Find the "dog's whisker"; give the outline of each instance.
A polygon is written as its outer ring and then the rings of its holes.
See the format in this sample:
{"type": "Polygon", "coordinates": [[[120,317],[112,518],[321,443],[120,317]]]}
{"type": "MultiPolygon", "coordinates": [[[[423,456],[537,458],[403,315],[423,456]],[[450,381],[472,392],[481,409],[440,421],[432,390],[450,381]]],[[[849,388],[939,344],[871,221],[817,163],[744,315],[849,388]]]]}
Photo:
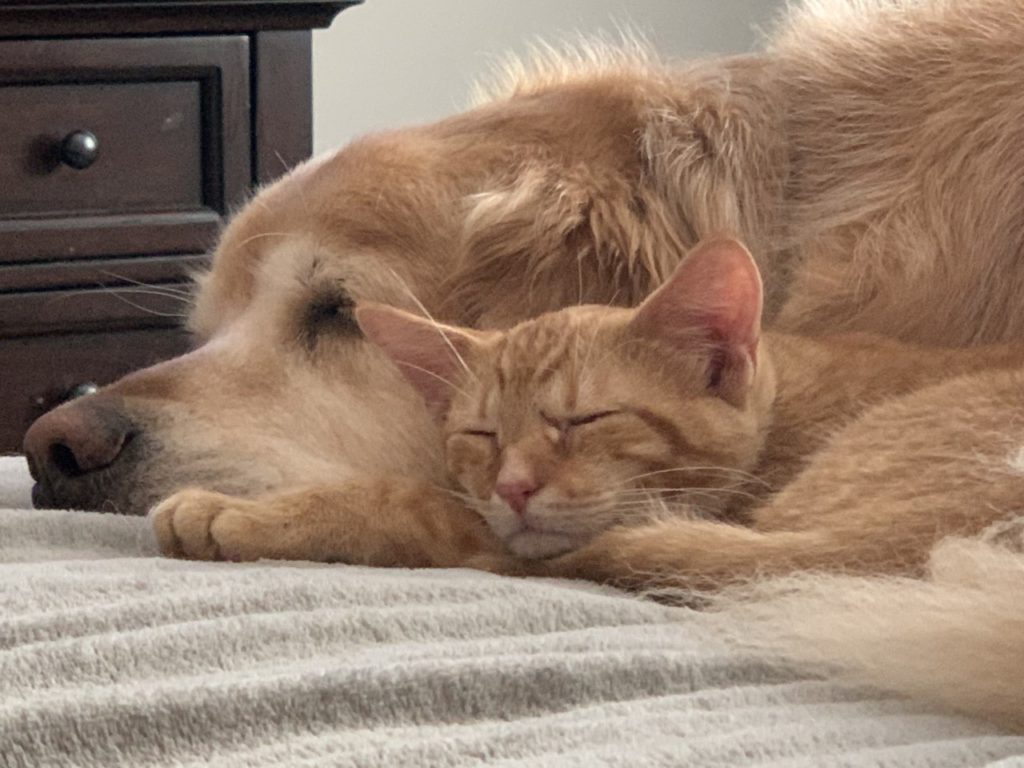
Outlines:
{"type": "Polygon", "coordinates": [[[107,270],[101,270],[101,273],[115,280],[137,286],[141,288],[156,290],[169,295],[178,295],[184,298],[191,298],[193,292],[187,287],[173,284],[155,283],[148,283],[134,279],[124,275],[107,270]]]}
{"type": "Polygon", "coordinates": [[[235,246],[237,248],[241,248],[254,241],[261,239],[275,237],[290,237],[295,236],[294,232],[273,231],[275,232],[265,232],[256,234],[246,238],[235,246]]]}
{"type": "Polygon", "coordinates": [[[191,301],[191,296],[173,291],[165,291],[152,287],[147,288],[139,287],[101,286],[98,289],[103,291],[120,295],[130,294],[137,296],[153,296],[163,298],[172,299],[179,302],[188,303],[191,301]]]}
{"type": "MultiPolygon", "coordinates": [[[[159,317],[171,318],[175,318],[183,320],[187,317],[187,313],[181,312],[163,312],[132,301],[127,298],[122,291],[116,291],[108,289],[100,289],[107,293],[112,296],[111,297],[148,315],[159,317]]],[[[171,298],[160,294],[154,294],[166,298],[171,298]]],[[[181,300],[180,296],[175,298],[181,300]]],[[[146,292],[139,291],[141,294],[146,292]]]]}

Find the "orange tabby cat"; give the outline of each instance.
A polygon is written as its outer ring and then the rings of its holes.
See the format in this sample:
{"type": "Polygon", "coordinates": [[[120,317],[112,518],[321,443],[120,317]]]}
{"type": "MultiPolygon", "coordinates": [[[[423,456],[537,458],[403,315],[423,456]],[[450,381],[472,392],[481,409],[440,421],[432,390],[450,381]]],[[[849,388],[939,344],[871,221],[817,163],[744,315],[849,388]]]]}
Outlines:
{"type": "MultiPolygon", "coordinates": [[[[367,306],[357,312],[364,333],[394,359],[443,421],[448,469],[472,506],[513,554],[526,560],[568,554],[521,570],[645,584],[652,573],[679,583],[683,571],[699,578],[682,581],[703,586],[728,574],[718,567],[704,579],[693,562],[664,549],[674,537],[712,531],[708,548],[741,546],[755,532],[692,517],[738,517],[774,489],[783,488],[836,430],[874,403],[977,369],[1016,366],[1024,362],[1024,349],[1005,346],[959,350],[915,347],[879,337],[854,335],[815,339],[761,331],[762,285],[754,260],[739,243],[724,239],[699,245],[664,286],[636,309],[583,306],[545,315],[504,332],[478,332],[438,325],[389,307],[367,306]],[[645,555],[645,542],[656,545],[645,555]]],[[[781,525],[758,510],[752,516],[753,529],[808,527],[807,520],[781,525]]],[[[729,566],[738,577],[764,567],[765,553],[753,552],[749,563],[729,566]]],[[[942,531],[941,519],[927,523],[942,531]]]]}

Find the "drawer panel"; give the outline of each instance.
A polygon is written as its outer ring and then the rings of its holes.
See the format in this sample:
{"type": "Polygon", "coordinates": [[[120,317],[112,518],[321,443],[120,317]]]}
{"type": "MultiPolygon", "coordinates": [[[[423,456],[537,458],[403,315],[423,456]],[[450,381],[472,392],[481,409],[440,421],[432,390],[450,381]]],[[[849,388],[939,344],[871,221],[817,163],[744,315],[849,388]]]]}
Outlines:
{"type": "Polygon", "coordinates": [[[156,286],[117,285],[109,287],[36,291],[0,294],[0,338],[78,330],[125,329],[139,327],[172,327],[182,325],[188,308],[188,285],[169,283],[156,286]]]}
{"type": "Polygon", "coordinates": [[[143,258],[123,258],[53,261],[0,267],[0,295],[67,288],[109,288],[124,285],[133,286],[142,290],[151,288],[158,291],[177,292],[184,290],[181,286],[165,286],[164,283],[188,283],[195,274],[209,265],[209,257],[203,253],[194,255],[150,256],[143,258]]]}
{"type": "Polygon", "coordinates": [[[127,255],[191,253],[209,246],[226,213],[245,199],[251,181],[250,52],[247,35],[197,37],[0,41],[0,170],[0,264],[127,255]],[[87,130],[97,138],[95,157],[80,170],[59,150],[65,138],[87,130]]]}
{"type": "Polygon", "coordinates": [[[0,86],[0,130],[5,148],[0,151],[0,201],[4,215],[14,217],[37,214],[156,211],[200,209],[206,205],[202,175],[202,90],[199,81],[169,81],[148,83],[0,86]],[[95,138],[95,145],[75,144],[95,138]]]}
{"type": "Polygon", "coordinates": [[[121,332],[94,334],[71,334],[28,338],[0,339],[0,390],[4,396],[4,408],[0,410],[0,453],[19,451],[24,433],[35,418],[63,401],[76,386],[86,382],[93,382],[102,385],[113,381],[131,371],[183,353],[189,348],[188,334],[175,330],[133,330],[121,332]]]}
{"type": "Polygon", "coordinates": [[[55,218],[0,220],[0,269],[23,262],[103,256],[127,256],[157,253],[185,253],[210,250],[214,245],[222,224],[220,215],[214,211],[112,216],[79,216],[55,218]]]}

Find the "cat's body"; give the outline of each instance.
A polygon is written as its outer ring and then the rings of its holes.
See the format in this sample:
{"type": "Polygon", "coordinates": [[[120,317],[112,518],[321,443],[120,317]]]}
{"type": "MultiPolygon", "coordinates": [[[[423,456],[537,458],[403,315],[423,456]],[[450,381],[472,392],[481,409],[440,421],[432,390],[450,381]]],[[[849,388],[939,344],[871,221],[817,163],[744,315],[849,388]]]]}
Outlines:
{"type": "MultiPolygon", "coordinates": [[[[754,473],[773,490],[782,489],[839,430],[855,421],[874,405],[956,377],[979,372],[1024,368],[1024,344],[989,345],[967,349],[906,344],[873,334],[849,334],[815,337],[767,331],[762,343],[774,365],[777,378],[777,393],[773,406],[771,427],[754,473]]],[[[941,415],[937,411],[935,421],[941,424],[941,415]]]]}
{"type": "MultiPolygon", "coordinates": [[[[918,346],[864,333],[818,337],[760,331],[761,285],[754,262],[737,242],[714,241],[699,247],[657,293],[635,310],[579,307],[543,316],[498,334],[437,326],[388,308],[366,308],[358,316],[368,337],[384,347],[443,420],[449,471],[465,497],[521,562],[500,557],[475,561],[513,572],[576,576],[642,588],[657,584],[706,589],[764,572],[782,573],[801,568],[898,572],[919,570],[935,540],[949,533],[978,530],[1006,513],[1005,487],[981,489],[969,463],[960,471],[941,459],[928,464],[940,445],[951,455],[948,387],[960,397],[993,395],[1000,404],[1024,372],[1024,345],[997,345],[963,349],[918,346]],[[962,511],[957,491],[994,493],[992,504],[962,511]],[[921,508],[923,479],[949,493],[921,508]],[[882,502],[912,501],[903,519],[882,502]],[[906,459],[877,459],[905,444],[906,459]],[[863,474],[882,473],[865,490],[863,474]],[[942,384],[968,375],[967,384],[942,384]],[[870,504],[858,510],[854,494],[870,504]],[[926,466],[906,474],[907,464],[926,466]],[[930,477],[938,469],[947,482],[930,477]],[[834,449],[817,456],[831,440],[834,449]]],[[[991,454],[981,444],[966,456],[991,454]]],[[[991,433],[979,428],[970,443],[991,433]]]]}
{"type": "Polygon", "coordinates": [[[1024,475],[1021,471],[1019,426],[1024,422],[1024,369],[992,370],[954,379],[878,404],[828,438],[828,450],[812,454],[794,480],[753,510],[747,527],[697,521],[659,522],[649,526],[615,530],[539,569],[559,575],[610,581],[640,589],[662,586],[706,590],[759,577],[785,575],[800,571],[923,576],[932,548],[947,535],[973,535],[1024,510],[1024,475]]]}

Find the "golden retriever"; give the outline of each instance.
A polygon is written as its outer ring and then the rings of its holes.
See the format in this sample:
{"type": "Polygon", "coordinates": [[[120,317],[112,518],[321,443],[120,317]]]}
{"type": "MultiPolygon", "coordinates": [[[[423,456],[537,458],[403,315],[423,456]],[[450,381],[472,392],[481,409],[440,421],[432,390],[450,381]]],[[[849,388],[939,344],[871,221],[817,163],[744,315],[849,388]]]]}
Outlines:
{"type": "MultiPolygon", "coordinates": [[[[133,375],[42,417],[25,437],[39,505],[105,508],[139,515],[170,494],[155,522],[165,552],[208,558],[277,556],[396,565],[457,565],[454,550],[493,545],[477,518],[429,502],[397,504],[444,480],[436,427],[402,375],[359,335],[352,311],[356,301],[382,302],[479,327],[499,327],[576,302],[634,305],[662,281],[698,238],[731,231],[758,255],[775,327],[806,332],[874,331],[909,340],[960,346],[1024,336],[1024,7],[1019,0],[806,0],[779,26],[764,53],[671,67],[632,47],[586,47],[511,66],[474,109],[434,124],[365,138],[303,166],[255,196],[228,226],[198,287],[189,323],[198,340],[195,352],[133,375]]],[[[1021,727],[1020,557],[948,545],[938,551],[939,585],[811,579],[764,592],[753,610],[763,621],[763,643],[833,660],[862,660],[865,677],[1021,727]]],[[[834,495],[836,463],[860,483],[879,479],[844,460],[842,440],[825,449],[801,486],[833,504],[841,520],[843,499],[899,499],[900,467],[915,467],[915,444],[898,423],[873,436],[869,419],[855,436],[861,449],[882,446],[883,487],[834,495]]],[[[959,407],[971,392],[944,391],[961,431],[947,435],[951,450],[981,422],[1012,431],[1007,415],[959,407]]],[[[986,474],[1024,473],[1019,458],[986,474]]]]}
{"type": "MultiPolygon", "coordinates": [[[[635,304],[663,279],[698,238],[713,232],[732,231],[750,245],[766,278],[767,304],[779,327],[814,331],[869,330],[909,339],[957,345],[1021,337],[1024,323],[1024,51],[1024,9],[1018,0],[811,0],[782,23],[765,53],[671,67],[630,46],[541,54],[528,65],[511,66],[474,109],[434,124],[368,137],[302,166],[255,196],[226,229],[197,291],[189,322],[198,342],[194,352],[133,375],[42,417],[25,437],[39,505],[108,508],[138,515],[185,485],[250,497],[303,486],[364,487],[369,478],[398,476],[442,482],[436,428],[413,392],[380,353],[360,339],[351,311],[365,299],[428,312],[444,320],[491,328],[576,302],[635,304]]],[[[345,558],[368,560],[355,541],[345,558]]]]}

